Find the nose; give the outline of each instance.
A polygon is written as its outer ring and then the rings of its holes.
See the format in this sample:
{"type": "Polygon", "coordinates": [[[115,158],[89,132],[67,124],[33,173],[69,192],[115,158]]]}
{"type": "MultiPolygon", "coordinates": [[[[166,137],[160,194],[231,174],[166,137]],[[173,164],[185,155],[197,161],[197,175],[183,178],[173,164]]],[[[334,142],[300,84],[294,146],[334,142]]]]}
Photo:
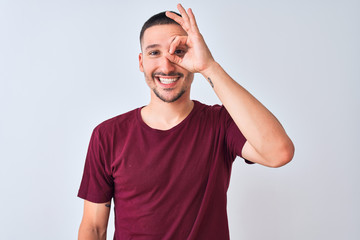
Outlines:
{"type": "Polygon", "coordinates": [[[161,58],[160,67],[161,71],[166,74],[167,74],[171,73],[175,71],[175,64],[170,61],[169,59],[164,56],[161,58]]]}

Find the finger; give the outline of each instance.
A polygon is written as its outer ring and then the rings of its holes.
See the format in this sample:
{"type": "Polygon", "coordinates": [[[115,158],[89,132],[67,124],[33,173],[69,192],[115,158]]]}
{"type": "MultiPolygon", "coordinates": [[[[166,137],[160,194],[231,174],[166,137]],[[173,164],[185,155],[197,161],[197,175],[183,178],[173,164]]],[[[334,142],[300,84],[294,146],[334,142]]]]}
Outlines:
{"type": "Polygon", "coordinates": [[[184,20],[185,21],[189,22],[189,18],[187,13],[183,6],[180,4],[179,5],[178,3],[177,8],[179,11],[181,15],[184,20]]]}
{"type": "MultiPolygon", "coordinates": [[[[170,54],[174,54],[175,50],[180,46],[184,46],[184,48],[188,48],[187,47],[186,45],[187,41],[187,36],[176,36],[173,40],[171,44],[170,43],[169,52],[170,54]]],[[[182,49],[184,50],[186,49],[182,49]]]]}
{"type": "Polygon", "coordinates": [[[167,17],[172,19],[176,22],[182,26],[184,23],[182,22],[184,22],[181,16],[179,16],[176,14],[172,12],[167,11],[166,14],[167,17]]]}
{"type": "Polygon", "coordinates": [[[188,15],[186,11],[181,4],[178,4],[177,7],[181,15],[183,20],[183,24],[182,26],[186,32],[187,31],[190,29],[190,20],[188,15]]]}
{"type": "Polygon", "coordinates": [[[190,21],[191,27],[198,31],[199,31],[195,17],[191,8],[188,9],[188,14],[190,21]]]}
{"type": "Polygon", "coordinates": [[[177,65],[180,65],[182,61],[182,58],[176,55],[172,54],[169,54],[169,53],[165,55],[168,60],[173,63],[177,65]]]}

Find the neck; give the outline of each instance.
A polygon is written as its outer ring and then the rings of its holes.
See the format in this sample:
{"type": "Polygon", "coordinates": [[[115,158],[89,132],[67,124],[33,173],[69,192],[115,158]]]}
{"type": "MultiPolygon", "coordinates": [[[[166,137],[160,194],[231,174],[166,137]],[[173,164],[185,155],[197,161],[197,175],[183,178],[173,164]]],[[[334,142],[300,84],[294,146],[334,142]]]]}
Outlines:
{"type": "Polygon", "coordinates": [[[143,108],[142,107],[141,114],[142,118],[145,123],[152,128],[162,130],[167,130],[177,125],[182,121],[189,115],[193,108],[194,102],[189,98],[181,98],[174,102],[170,103],[164,102],[157,98],[152,98],[149,104],[143,108]]]}

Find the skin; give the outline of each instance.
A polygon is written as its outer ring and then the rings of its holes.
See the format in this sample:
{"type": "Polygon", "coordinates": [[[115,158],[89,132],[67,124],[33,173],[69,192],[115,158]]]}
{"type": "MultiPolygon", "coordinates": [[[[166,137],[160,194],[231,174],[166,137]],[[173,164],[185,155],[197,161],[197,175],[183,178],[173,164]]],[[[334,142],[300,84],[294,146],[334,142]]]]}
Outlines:
{"type": "MultiPolygon", "coordinates": [[[[156,129],[167,130],[179,124],[191,111],[194,105],[190,98],[190,88],[195,73],[199,73],[208,81],[218,97],[229,113],[238,127],[247,139],[242,151],[244,158],[255,163],[270,167],[279,167],[285,165],[294,157],[294,145],[279,122],[271,112],[267,109],[253,96],[226,73],[219,63],[214,60],[197,26],[194,14],[191,9],[185,10],[179,3],[178,8],[182,17],[167,11],[166,15],[181,25],[174,24],[154,26],[147,29],[142,40],[142,51],[139,55],[139,68],[144,74],[146,82],[150,88],[151,102],[141,110],[141,115],[145,123],[156,129]],[[160,77],[164,79],[172,79],[177,81],[168,85],[159,81],[160,77]]],[[[105,239],[109,210],[104,204],[96,204],[85,201],[84,210],[84,215],[79,232],[79,239],[105,239]]]]}
{"type": "Polygon", "coordinates": [[[153,128],[157,129],[166,130],[171,128],[179,123],[189,114],[193,107],[193,103],[190,99],[190,89],[194,77],[194,73],[172,62],[169,58],[173,55],[182,58],[187,54],[187,50],[186,46],[179,46],[173,51],[172,55],[169,52],[170,47],[179,35],[186,37],[186,33],[181,26],[174,24],[153,26],[145,31],[142,43],[142,53],[139,54],[139,68],[144,74],[146,82],[151,90],[150,93],[151,98],[150,103],[141,110],[141,114],[144,122],[153,128]],[[176,79],[176,82],[169,84],[162,84],[159,80],[160,77],[164,79],[176,79]],[[175,101],[171,100],[178,99],[175,101]]]}
{"type": "Polygon", "coordinates": [[[78,236],[78,240],[105,240],[106,238],[107,228],[110,211],[110,202],[104,203],[93,203],[86,200],[85,199],[84,204],[83,217],[80,226],[78,236]]]}
{"type": "MultiPolygon", "coordinates": [[[[155,98],[154,93],[161,101],[172,103],[181,98],[184,93],[188,91],[194,78],[194,74],[181,67],[172,63],[166,56],[170,55],[168,51],[172,40],[181,35],[186,36],[186,32],[181,27],[174,24],[169,25],[159,25],[148,28],[145,32],[142,42],[142,53],[139,54],[139,69],[144,73],[145,79],[152,92],[152,98],[155,98]],[[163,84],[159,81],[159,77],[167,79],[177,79],[176,84],[163,84]]],[[[185,55],[186,48],[179,48],[175,50],[174,55],[181,57],[185,55]]]]}
{"type": "Polygon", "coordinates": [[[180,66],[193,73],[199,73],[210,81],[216,94],[227,110],[238,127],[247,139],[242,151],[243,156],[250,161],[269,167],[280,167],[292,160],[294,153],[294,145],[288,136],[280,123],[271,112],[267,109],[253,96],[245,89],[230,77],[219,64],[215,61],[202,36],[199,31],[194,15],[191,9],[186,12],[184,8],[179,3],[178,8],[182,16],[182,18],[168,11],[167,16],[178,22],[188,35],[186,36],[178,36],[172,42],[170,46],[168,59],[175,64],[180,66]],[[187,51],[183,58],[173,54],[176,49],[186,45],[187,51]]]}

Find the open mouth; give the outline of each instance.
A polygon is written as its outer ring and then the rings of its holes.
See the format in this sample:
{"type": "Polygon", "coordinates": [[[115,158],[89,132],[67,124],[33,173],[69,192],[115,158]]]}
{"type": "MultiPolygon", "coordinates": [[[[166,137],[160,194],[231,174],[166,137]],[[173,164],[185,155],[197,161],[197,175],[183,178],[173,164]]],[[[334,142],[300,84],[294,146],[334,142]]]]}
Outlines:
{"type": "Polygon", "coordinates": [[[172,74],[168,75],[162,74],[154,74],[153,77],[163,85],[167,85],[170,86],[175,84],[183,75],[179,73],[177,74],[172,74]]]}
{"type": "Polygon", "coordinates": [[[163,84],[171,84],[175,82],[179,79],[179,77],[175,78],[174,77],[170,78],[168,78],[158,77],[158,80],[163,84]]]}

